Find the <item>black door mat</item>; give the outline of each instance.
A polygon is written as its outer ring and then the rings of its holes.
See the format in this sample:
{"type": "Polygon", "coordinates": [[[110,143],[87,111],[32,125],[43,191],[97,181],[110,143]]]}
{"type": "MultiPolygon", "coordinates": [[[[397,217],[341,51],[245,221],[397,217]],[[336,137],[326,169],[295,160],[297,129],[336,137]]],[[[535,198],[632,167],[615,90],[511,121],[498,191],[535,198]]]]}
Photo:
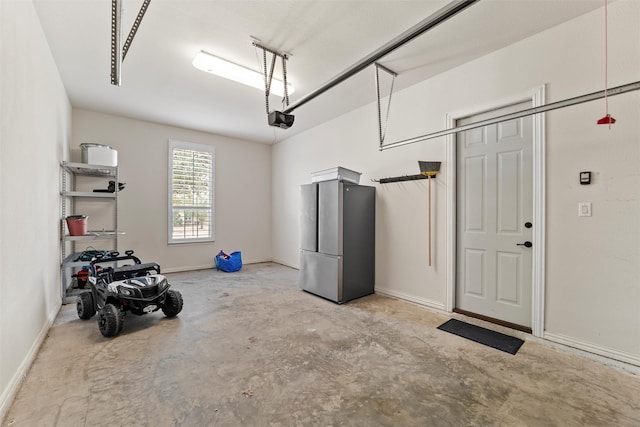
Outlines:
{"type": "Polygon", "coordinates": [[[524,342],[523,340],[484,328],[454,319],[451,319],[436,328],[444,331],[457,335],[488,346],[514,355],[516,354],[524,342]]]}

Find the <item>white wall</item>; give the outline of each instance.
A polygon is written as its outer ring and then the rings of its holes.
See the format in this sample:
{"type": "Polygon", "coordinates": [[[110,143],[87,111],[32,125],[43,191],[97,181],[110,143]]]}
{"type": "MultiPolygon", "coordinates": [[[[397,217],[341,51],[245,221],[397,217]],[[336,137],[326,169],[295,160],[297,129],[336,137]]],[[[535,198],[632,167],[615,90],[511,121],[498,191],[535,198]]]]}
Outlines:
{"type": "MultiPolygon", "coordinates": [[[[119,250],[133,249],[143,261],[157,261],[164,272],[214,267],[214,255],[221,250],[228,252],[241,249],[244,263],[271,261],[271,146],[174,127],[73,108],[72,156],[76,161],[80,160],[79,144],[87,142],[106,144],[118,150],[119,180],[127,184],[119,197],[119,228],[126,233],[119,241],[119,250]],[[179,244],[168,245],[167,240],[167,215],[168,191],[167,187],[168,139],[214,146],[215,150],[215,231],[216,241],[211,243],[179,244]]],[[[89,226],[99,220],[89,216],[89,226]]]]}
{"type": "Polygon", "coordinates": [[[7,409],[21,378],[26,372],[60,306],[59,269],[59,164],[64,157],[70,132],[71,108],[34,8],[30,1],[2,1],[0,3],[0,420],[7,409]]]}
{"type": "MultiPolygon", "coordinates": [[[[640,93],[636,92],[609,98],[610,112],[619,121],[610,129],[594,124],[604,113],[604,100],[547,113],[547,240],[545,337],[631,363],[640,364],[640,142],[640,93]],[[593,218],[583,218],[577,216],[578,201],[593,202],[593,218]],[[595,182],[590,186],[578,185],[578,171],[593,170],[595,182]]],[[[604,59],[603,13],[601,9],[394,94],[387,143],[444,129],[446,114],[475,109],[525,93],[545,84],[547,103],[603,89],[604,59]]],[[[297,267],[299,242],[298,215],[299,184],[310,182],[310,172],[339,165],[363,172],[361,183],[372,184],[369,179],[418,173],[417,160],[445,161],[445,138],[381,152],[377,148],[375,103],[357,110],[273,146],[273,259],[297,267]]],[[[445,308],[446,280],[446,216],[446,193],[452,190],[446,180],[446,162],[434,184],[434,268],[427,267],[426,181],[377,185],[376,289],[436,308],[445,308]]],[[[621,0],[609,5],[609,85],[613,86],[637,81],[640,74],[640,2],[621,0]]]]}
{"type": "MultiPolygon", "coordinates": [[[[101,142],[119,149],[122,179],[128,188],[122,193],[120,223],[127,232],[120,246],[134,248],[143,258],[157,260],[166,271],[210,266],[216,250],[242,249],[246,263],[274,259],[288,265],[298,266],[298,186],[309,181],[311,171],[340,165],[364,172],[362,180],[417,172],[416,160],[444,160],[444,141],[438,140],[379,153],[373,104],[272,147],[176,128],[79,110],[74,111],[73,148],[82,142],[101,142]],[[217,155],[217,240],[214,244],[171,246],[166,245],[166,140],[170,138],[213,145],[217,155]]],[[[547,113],[547,202],[546,337],[637,364],[640,357],[640,135],[640,93],[610,98],[610,110],[618,120],[611,130],[593,124],[605,112],[601,101],[547,113]],[[577,219],[577,201],[592,201],[594,217],[577,219]],[[577,185],[577,173],[582,170],[594,171],[594,184],[587,187],[577,185]]],[[[71,108],[35,12],[30,1],[2,0],[0,8],[0,419],[8,405],[60,306],[59,283],[59,162],[65,160],[71,133],[71,108]]],[[[443,129],[446,113],[488,104],[547,83],[547,102],[600,89],[602,84],[602,11],[597,11],[394,95],[389,141],[443,129]]],[[[435,267],[426,267],[426,185],[424,181],[378,186],[377,215],[377,288],[435,307],[445,306],[445,195],[450,189],[445,179],[446,163],[435,182],[435,267]]],[[[640,75],[640,1],[620,0],[610,5],[610,86],[635,81],[640,75]]]]}

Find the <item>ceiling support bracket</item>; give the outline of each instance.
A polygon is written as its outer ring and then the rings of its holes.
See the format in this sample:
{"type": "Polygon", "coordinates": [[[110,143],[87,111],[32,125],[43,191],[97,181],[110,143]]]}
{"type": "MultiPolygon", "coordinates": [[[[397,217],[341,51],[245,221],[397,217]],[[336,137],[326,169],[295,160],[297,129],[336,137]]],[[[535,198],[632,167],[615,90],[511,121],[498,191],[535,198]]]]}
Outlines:
{"type": "Polygon", "coordinates": [[[263,56],[263,72],[265,83],[265,105],[267,114],[270,114],[269,102],[269,98],[275,65],[276,58],[280,58],[282,62],[282,66],[284,89],[284,97],[283,101],[288,107],[289,103],[289,98],[287,80],[287,75],[286,62],[290,56],[286,53],[283,53],[267,47],[255,41],[251,44],[257,48],[262,50],[263,56]],[[270,67],[267,67],[267,53],[271,54],[271,63],[270,67]]]}
{"type": "Polygon", "coordinates": [[[123,6],[122,5],[122,0],[112,0],[111,33],[111,85],[120,86],[122,62],[125,58],[142,20],[147,10],[151,0],[144,0],[140,10],[134,22],[124,45],[122,43],[122,35],[121,26],[123,6]]]}
{"type": "Polygon", "coordinates": [[[388,122],[395,79],[398,74],[376,62],[375,65],[375,78],[377,102],[379,143],[382,148],[385,139],[388,122]],[[381,70],[392,76],[392,79],[388,97],[387,108],[383,127],[382,118],[381,96],[380,89],[380,78],[379,71],[381,70]]]}
{"type": "Polygon", "coordinates": [[[142,20],[146,12],[151,0],[144,0],[140,10],[133,24],[129,34],[125,42],[123,47],[122,58],[124,60],[126,56],[130,46],[136,34],[142,20]]]}
{"type": "Polygon", "coordinates": [[[263,73],[265,84],[265,107],[268,118],[269,125],[279,127],[284,129],[288,128],[293,124],[294,116],[289,114],[285,114],[279,111],[270,111],[269,100],[276,62],[276,58],[280,58],[282,62],[282,69],[284,90],[283,107],[289,107],[289,98],[286,63],[290,55],[286,53],[279,52],[254,41],[253,46],[262,50],[263,56],[263,73]],[[271,63],[270,67],[267,66],[267,54],[271,54],[271,63]]]}
{"type": "Polygon", "coordinates": [[[120,86],[121,68],[122,61],[121,46],[122,41],[121,34],[121,26],[122,4],[121,0],[112,0],[111,31],[111,85],[120,86]]]}
{"type": "MultiPolygon", "coordinates": [[[[288,60],[290,56],[293,56],[291,54],[284,52],[280,52],[276,50],[270,48],[262,44],[257,41],[253,41],[252,44],[255,47],[272,54],[278,57],[280,57],[286,60],[288,60]]],[[[258,39],[253,39],[256,40],[258,39]]]]}

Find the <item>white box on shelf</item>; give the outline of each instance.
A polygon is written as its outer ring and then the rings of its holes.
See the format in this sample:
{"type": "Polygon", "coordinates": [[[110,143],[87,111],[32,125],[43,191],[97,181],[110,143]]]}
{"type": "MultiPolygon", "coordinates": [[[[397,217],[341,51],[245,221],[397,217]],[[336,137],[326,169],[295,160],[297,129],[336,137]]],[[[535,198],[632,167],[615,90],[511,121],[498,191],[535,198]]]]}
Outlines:
{"type": "Polygon", "coordinates": [[[82,163],[94,165],[110,166],[117,167],[117,150],[113,149],[112,147],[100,144],[85,143],[81,144],[80,143],[82,159],[82,163]]]}
{"type": "Polygon", "coordinates": [[[359,181],[361,173],[341,167],[332,168],[323,170],[312,173],[312,183],[331,180],[336,180],[345,181],[357,184],[359,184],[359,181]]]}

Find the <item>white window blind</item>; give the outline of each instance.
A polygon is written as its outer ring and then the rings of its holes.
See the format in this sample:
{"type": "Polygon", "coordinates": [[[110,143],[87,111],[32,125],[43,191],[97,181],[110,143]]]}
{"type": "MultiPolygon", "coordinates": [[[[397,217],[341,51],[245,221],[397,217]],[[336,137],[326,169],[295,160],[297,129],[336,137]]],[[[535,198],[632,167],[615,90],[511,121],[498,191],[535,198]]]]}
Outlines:
{"type": "Polygon", "coordinates": [[[215,156],[213,147],[169,140],[169,224],[168,243],[184,243],[210,241],[214,241],[214,162],[215,156]]]}

